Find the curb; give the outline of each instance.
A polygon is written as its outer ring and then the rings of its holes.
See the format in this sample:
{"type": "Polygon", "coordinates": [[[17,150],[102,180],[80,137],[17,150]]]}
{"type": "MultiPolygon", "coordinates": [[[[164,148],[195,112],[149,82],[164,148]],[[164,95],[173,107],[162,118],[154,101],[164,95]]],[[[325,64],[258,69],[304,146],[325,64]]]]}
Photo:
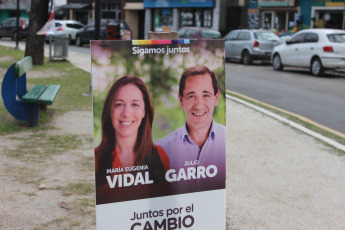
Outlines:
{"type": "MultiPolygon", "coordinates": [[[[249,107],[255,110],[273,118],[281,122],[297,129],[309,135],[330,145],[335,148],[344,152],[345,152],[345,145],[343,145],[329,138],[322,135],[303,126],[267,110],[257,106],[238,98],[231,96],[227,94],[226,98],[234,101],[249,107]]],[[[342,137],[345,138],[345,135],[336,131],[321,125],[308,119],[304,117],[275,107],[261,102],[259,101],[243,95],[227,90],[227,92],[231,92],[233,94],[238,95],[240,96],[259,103],[272,108],[296,117],[302,120],[302,121],[310,123],[316,126],[326,130],[334,134],[342,137]]]]}

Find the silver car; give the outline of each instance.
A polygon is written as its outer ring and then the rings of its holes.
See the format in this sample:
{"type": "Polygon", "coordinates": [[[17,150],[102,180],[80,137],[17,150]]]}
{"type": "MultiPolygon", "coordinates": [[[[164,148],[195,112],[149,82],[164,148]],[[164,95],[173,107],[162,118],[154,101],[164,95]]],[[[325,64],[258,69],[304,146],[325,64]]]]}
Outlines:
{"type": "Polygon", "coordinates": [[[234,30],[230,32],[224,37],[225,41],[225,59],[235,59],[240,60],[243,64],[247,65],[252,64],[253,60],[270,60],[272,51],[274,47],[282,43],[281,39],[274,33],[266,30],[257,30],[242,29],[238,30],[234,30]]]}

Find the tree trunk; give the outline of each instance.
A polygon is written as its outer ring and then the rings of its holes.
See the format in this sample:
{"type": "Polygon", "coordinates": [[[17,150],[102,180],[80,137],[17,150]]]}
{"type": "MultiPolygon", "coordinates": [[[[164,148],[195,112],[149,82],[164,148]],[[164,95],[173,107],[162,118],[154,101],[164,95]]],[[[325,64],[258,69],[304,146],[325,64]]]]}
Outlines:
{"type": "Polygon", "coordinates": [[[26,43],[25,56],[31,56],[33,61],[33,65],[44,65],[44,44],[45,36],[36,34],[44,25],[47,21],[49,16],[48,7],[49,1],[45,0],[31,0],[28,34],[27,33],[26,43]]]}

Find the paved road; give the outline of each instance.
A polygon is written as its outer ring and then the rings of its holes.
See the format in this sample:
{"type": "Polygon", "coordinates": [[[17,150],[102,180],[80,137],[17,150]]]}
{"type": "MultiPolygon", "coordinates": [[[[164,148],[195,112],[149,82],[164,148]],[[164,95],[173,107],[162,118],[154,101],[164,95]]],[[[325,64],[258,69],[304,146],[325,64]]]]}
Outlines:
{"type": "Polygon", "coordinates": [[[226,71],[229,78],[226,87],[232,91],[237,92],[266,103],[286,110],[298,114],[330,128],[345,134],[345,105],[344,101],[345,95],[345,75],[328,75],[324,77],[315,77],[309,74],[308,70],[299,70],[291,68],[282,72],[274,71],[270,64],[256,64],[251,66],[247,66],[233,62],[226,64],[226,71]]]}

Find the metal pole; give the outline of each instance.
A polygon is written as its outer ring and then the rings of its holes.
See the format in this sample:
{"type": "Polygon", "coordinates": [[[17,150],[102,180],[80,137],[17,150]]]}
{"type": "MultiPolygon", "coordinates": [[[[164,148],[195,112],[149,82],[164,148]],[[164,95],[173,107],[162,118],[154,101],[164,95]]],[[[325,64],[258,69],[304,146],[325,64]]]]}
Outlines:
{"type": "Polygon", "coordinates": [[[19,4],[20,6],[19,1],[21,0],[17,0],[17,8],[16,12],[17,16],[16,25],[16,45],[15,50],[18,50],[19,48],[18,44],[19,42],[19,19],[20,15],[19,4]]]}
{"type": "Polygon", "coordinates": [[[53,60],[52,59],[52,35],[49,35],[49,61],[53,60]]]}
{"type": "Polygon", "coordinates": [[[95,38],[93,39],[98,40],[100,39],[100,29],[101,13],[101,0],[96,0],[95,3],[95,38]]]}

